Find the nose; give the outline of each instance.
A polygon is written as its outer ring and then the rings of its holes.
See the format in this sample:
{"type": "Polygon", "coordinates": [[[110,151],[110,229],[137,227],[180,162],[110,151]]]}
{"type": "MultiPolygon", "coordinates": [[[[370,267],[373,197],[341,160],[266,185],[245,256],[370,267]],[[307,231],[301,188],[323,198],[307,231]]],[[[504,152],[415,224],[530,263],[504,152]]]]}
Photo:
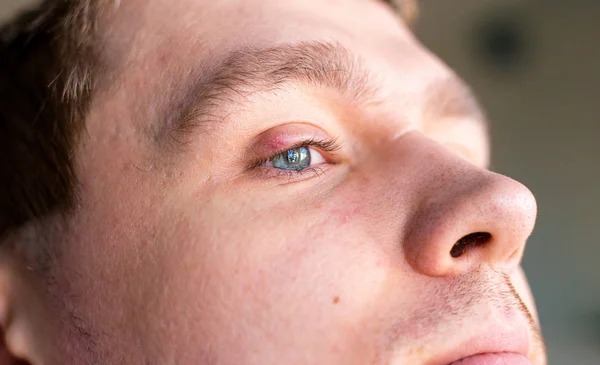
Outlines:
{"type": "Polygon", "coordinates": [[[410,165],[416,182],[413,186],[413,213],[406,222],[403,240],[403,251],[407,261],[415,271],[431,276],[454,276],[463,274],[484,263],[509,273],[520,263],[526,242],[534,227],[537,209],[535,198],[525,186],[507,177],[476,167],[457,157],[442,146],[421,135],[409,137],[410,165]]]}

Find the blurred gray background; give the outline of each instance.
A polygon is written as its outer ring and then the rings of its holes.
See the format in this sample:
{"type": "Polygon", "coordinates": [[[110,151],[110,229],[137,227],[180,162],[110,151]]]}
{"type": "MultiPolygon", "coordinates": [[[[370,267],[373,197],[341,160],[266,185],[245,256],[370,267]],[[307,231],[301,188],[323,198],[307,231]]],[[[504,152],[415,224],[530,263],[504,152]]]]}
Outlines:
{"type": "MultiPolygon", "coordinates": [[[[530,240],[524,263],[537,303],[549,352],[550,365],[600,365],[600,212],[600,4],[598,0],[421,0],[422,14],[415,31],[422,41],[456,70],[475,90],[492,121],[493,153],[493,169],[525,183],[538,198],[539,216],[536,230],[530,240]]],[[[0,0],[0,22],[19,8],[35,1],[31,0],[0,0]]]]}

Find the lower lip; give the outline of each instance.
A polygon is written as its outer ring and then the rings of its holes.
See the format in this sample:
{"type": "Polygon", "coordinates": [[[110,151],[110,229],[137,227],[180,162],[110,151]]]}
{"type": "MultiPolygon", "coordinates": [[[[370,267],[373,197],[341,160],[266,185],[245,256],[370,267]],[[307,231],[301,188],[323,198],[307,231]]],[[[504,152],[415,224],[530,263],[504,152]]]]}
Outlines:
{"type": "Polygon", "coordinates": [[[453,362],[448,365],[533,365],[529,359],[522,355],[510,353],[490,353],[488,354],[484,354],[476,355],[453,362]]]}

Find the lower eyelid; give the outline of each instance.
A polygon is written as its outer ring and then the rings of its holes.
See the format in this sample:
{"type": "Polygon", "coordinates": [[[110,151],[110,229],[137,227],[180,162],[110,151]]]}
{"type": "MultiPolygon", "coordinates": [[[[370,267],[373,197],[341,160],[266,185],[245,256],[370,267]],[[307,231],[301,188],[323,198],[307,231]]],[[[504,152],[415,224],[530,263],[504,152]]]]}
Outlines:
{"type": "Polygon", "coordinates": [[[311,180],[316,177],[319,177],[325,174],[327,169],[322,166],[318,166],[314,167],[310,167],[300,171],[290,170],[281,170],[268,167],[260,167],[256,170],[258,176],[255,175],[257,179],[264,180],[278,180],[285,184],[311,180]]]}

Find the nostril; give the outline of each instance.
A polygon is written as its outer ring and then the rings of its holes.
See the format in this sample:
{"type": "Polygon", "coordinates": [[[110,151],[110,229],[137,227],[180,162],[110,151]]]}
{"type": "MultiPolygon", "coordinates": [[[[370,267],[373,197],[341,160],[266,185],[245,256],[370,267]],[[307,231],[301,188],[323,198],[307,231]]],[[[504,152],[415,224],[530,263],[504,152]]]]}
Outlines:
{"type": "Polygon", "coordinates": [[[450,254],[453,258],[457,258],[463,255],[466,251],[472,247],[483,245],[488,242],[491,238],[491,234],[487,232],[476,232],[467,235],[463,237],[455,243],[450,252],[450,254]]]}

